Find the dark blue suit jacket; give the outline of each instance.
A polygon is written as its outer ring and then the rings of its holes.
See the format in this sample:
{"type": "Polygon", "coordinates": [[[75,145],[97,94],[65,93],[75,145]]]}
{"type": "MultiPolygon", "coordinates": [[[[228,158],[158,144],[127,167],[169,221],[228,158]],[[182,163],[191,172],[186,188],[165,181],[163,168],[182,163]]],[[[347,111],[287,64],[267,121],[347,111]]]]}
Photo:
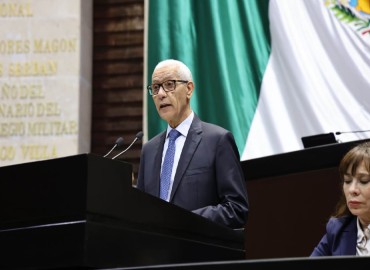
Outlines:
{"type": "MultiPolygon", "coordinates": [[[[218,126],[203,122],[195,114],[180,157],[170,197],[170,202],[216,222],[232,228],[244,228],[247,221],[249,207],[247,197],[245,180],[241,166],[239,154],[232,133],[218,126]]],[[[137,188],[159,198],[160,184],[160,175],[162,156],[166,133],[165,130],[143,145],[141,155],[137,184],[137,188]]]]}
{"type": "Polygon", "coordinates": [[[314,249],[310,257],[319,256],[331,256],[356,255],[357,237],[357,217],[352,215],[339,218],[330,218],[326,226],[326,234],[322,238],[319,243],[314,249]]]}

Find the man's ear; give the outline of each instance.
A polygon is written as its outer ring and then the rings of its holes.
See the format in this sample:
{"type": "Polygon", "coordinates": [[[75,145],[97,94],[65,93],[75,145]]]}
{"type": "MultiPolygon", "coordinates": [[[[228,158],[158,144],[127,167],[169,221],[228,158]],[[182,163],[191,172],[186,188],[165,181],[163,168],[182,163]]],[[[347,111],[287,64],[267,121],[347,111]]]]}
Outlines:
{"type": "Polygon", "coordinates": [[[188,96],[189,100],[192,95],[195,87],[193,82],[191,80],[189,83],[188,81],[187,88],[187,98],[188,96]]]}

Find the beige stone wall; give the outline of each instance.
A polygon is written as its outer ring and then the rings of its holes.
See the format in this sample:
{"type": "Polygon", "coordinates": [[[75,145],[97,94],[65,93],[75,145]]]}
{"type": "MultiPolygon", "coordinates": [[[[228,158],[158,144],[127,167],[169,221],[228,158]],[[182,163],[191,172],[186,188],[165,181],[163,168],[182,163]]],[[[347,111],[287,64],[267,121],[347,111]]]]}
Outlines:
{"type": "Polygon", "coordinates": [[[6,1],[0,0],[0,156],[0,166],[66,156],[90,151],[91,111],[92,20],[92,0],[12,0],[6,1]]]}

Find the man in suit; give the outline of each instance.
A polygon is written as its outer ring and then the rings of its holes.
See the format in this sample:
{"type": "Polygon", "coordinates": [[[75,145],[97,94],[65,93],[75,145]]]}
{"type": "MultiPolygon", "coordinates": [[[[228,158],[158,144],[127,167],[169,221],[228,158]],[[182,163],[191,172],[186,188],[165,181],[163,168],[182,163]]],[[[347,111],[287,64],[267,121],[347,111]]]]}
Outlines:
{"type": "Polygon", "coordinates": [[[243,228],[247,222],[249,207],[244,176],[241,166],[239,153],[232,133],[221,127],[201,121],[190,107],[190,100],[194,90],[194,84],[191,72],[185,64],[177,60],[169,59],[157,64],[152,75],[152,82],[148,87],[160,117],[168,123],[167,129],[153,138],[143,145],[138,176],[137,188],[154,196],[160,197],[169,202],[191,211],[215,222],[231,228],[243,228]],[[175,146],[172,169],[169,179],[169,191],[162,195],[164,177],[161,172],[166,162],[164,161],[169,143],[168,135],[173,128],[180,135],[175,141],[175,146]]]}

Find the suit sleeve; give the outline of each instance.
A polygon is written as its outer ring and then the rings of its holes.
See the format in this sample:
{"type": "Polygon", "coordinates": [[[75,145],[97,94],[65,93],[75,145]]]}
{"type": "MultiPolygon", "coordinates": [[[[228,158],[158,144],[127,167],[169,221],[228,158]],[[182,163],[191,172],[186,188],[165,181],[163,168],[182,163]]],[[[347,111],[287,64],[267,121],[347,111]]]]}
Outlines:
{"type": "Polygon", "coordinates": [[[334,221],[333,219],[330,219],[326,226],[326,232],[323,236],[318,244],[314,249],[310,256],[310,257],[325,256],[331,256],[332,254],[330,246],[330,242],[331,237],[330,237],[332,233],[331,232],[333,231],[334,221]]]}
{"type": "Polygon", "coordinates": [[[244,228],[247,221],[249,207],[248,203],[246,185],[244,175],[241,167],[239,154],[233,135],[229,132],[224,133],[218,142],[217,147],[214,166],[218,195],[219,193],[219,204],[205,207],[198,209],[192,211],[214,221],[225,225],[232,228],[244,228]]]}

